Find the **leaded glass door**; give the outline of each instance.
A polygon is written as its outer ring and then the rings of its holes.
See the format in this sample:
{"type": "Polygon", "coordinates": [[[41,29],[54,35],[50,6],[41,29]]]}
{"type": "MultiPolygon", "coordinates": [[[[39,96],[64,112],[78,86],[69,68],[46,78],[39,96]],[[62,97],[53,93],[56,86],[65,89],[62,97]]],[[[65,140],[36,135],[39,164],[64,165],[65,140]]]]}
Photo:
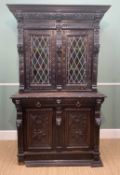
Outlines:
{"type": "Polygon", "coordinates": [[[72,90],[87,90],[91,88],[91,83],[92,79],[91,70],[92,64],[91,66],[92,61],[92,57],[93,41],[93,31],[91,30],[66,30],[68,31],[63,31],[64,38],[63,48],[64,46],[64,55],[65,59],[64,64],[64,75],[67,75],[63,78],[65,78],[64,83],[65,81],[64,88],[72,90]]]}
{"type": "Polygon", "coordinates": [[[42,90],[49,89],[53,89],[55,85],[55,54],[54,50],[55,44],[55,31],[47,30],[25,30],[24,34],[26,51],[25,55],[26,67],[26,85],[27,89],[35,89],[42,90]]]}

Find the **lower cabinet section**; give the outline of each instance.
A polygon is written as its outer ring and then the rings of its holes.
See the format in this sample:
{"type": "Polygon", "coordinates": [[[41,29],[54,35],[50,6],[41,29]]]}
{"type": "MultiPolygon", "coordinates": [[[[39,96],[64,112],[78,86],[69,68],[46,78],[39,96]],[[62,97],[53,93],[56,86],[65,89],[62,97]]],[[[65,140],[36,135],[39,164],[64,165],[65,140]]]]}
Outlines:
{"type": "MultiPolygon", "coordinates": [[[[69,107],[67,104],[67,99],[62,99],[63,105],[60,102],[55,105],[55,102],[49,104],[46,99],[46,105],[42,105],[34,106],[30,105],[31,99],[18,99],[14,101],[16,105],[17,109],[17,118],[18,140],[18,159],[20,163],[24,161],[26,165],[70,165],[91,164],[96,166],[101,164],[99,153],[99,137],[100,115],[100,106],[103,100],[97,102],[97,100],[93,99],[92,103],[88,104],[84,98],[84,104],[76,106],[68,100],[69,107]]],[[[43,104],[41,99],[39,99],[39,103],[43,104]]],[[[35,98],[33,101],[35,102],[35,98]]]]}
{"type": "Polygon", "coordinates": [[[25,147],[26,151],[33,150],[52,150],[50,149],[62,151],[62,149],[69,150],[69,149],[73,149],[78,150],[82,148],[90,148],[91,144],[91,139],[93,136],[93,134],[90,129],[90,123],[93,128],[93,122],[94,122],[93,118],[91,114],[92,113],[91,109],[79,109],[75,108],[71,109],[63,109],[63,111],[59,112],[59,119],[56,113],[59,111],[52,111],[55,109],[48,108],[44,108],[42,109],[26,109],[24,121],[25,122],[24,129],[24,135],[25,147]]]}

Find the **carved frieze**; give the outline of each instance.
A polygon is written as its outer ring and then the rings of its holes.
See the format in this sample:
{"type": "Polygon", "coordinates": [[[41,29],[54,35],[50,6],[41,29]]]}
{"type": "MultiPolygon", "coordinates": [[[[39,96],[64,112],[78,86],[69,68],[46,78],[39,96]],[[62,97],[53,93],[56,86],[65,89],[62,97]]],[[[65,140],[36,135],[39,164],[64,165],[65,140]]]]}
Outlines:
{"type": "Polygon", "coordinates": [[[42,19],[47,20],[45,19],[51,20],[55,20],[59,21],[64,20],[74,20],[72,19],[77,20],[91,20],[95,21],[94,20],[99,22],[99,21],[103,15],[103,13],[99,13],[97,16],[96,13],[62,13],[56,12],[58,13],[54,12],[56,13],[46,13],[48,12],[44,13],[36,12],[37,13],[31,12],[23,12],[19,13],[21,12],[16,12],[15,15],[19,22],[20,20],[21,22],[21,19],[27,20],[34,19],[42,19]]]}

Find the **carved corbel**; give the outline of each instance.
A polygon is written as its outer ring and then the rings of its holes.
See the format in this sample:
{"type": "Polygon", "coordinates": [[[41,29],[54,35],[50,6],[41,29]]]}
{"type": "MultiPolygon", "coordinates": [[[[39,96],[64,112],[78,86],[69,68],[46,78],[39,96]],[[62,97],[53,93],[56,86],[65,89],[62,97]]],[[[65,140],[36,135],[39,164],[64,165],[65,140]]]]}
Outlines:
{"type": "Polygon", "coordinates": [[[56,120],[56,125],[59,126],[60,126],[62,122],[62,118],[61,117],[57,117],[56,120]]]}
{"type": "Polygon", "coordinates": [[[19,23],[23,22],[23,13],[21,11],[17,11],[15,14],[16,17],[19,23]]]}
{"type": "Polygon", "coordinates": [[[96,100],[97,108],[100,108],[101,105],[103,100],[102,99],[98,99],[96,100]]]}
{"type": "Polygon", "coordinates": [[[94,18],[94,20],[99,22],[101,19],[103,15],[103,13],[97,13],[94,18]]]}
{"type": "Polygon", "coordinates": [[[59,126],[61,125],[62,121],[62,111],[61,107],[58,107],[56,113],[56,125],[59,126]]]}
{"type": "Polygon", "coordinates": [[[22,125],[22,119],[17,119],[16,122],[17,129],[18,128],[22,125]]]}
{"type": "Polygon", "coordinates": [[[99,52],[100,44],[95,44],[94,47],[94,54],[98,54],[99,52]]]}
{"type": "Polygon", "coordinates": [[[16,99],[15,102],[16,105],[20,105],[20,100],[16,99]]]}
{"type": "Polygon", "coordinates": [[[23,54],[24,51],[23,46],[22,44],[18,44],[17,46],[19,55],[20,54],[23,54]]]}
{"type": "Polygon", "coordinates": [[[96,118],[95,121],[98,126],[102,125],[101,124],[102,119],[100,118],[96,118]]]}
{"type": "MultiPolygon", "coordinates": [[[[17,116],[20,116],[22,115],[21,102],[19,99],[15,99],[15,104],[17,111],[17,116]]],[[[18,117],[18,118],[19,118],[20,117],[18,117]]]]}

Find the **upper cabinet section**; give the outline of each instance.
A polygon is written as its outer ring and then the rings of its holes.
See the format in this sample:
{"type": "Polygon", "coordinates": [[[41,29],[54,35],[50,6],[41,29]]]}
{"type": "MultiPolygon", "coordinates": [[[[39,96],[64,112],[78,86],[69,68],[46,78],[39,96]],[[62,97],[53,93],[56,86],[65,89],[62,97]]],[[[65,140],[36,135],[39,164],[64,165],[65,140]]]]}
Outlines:
{"type": "Polygon", "coordinates": [[[97,64],[99,48],[99,23],[104,14],[109,8],[111,6],[99,6],[81,5],[38,5],[8,5],[8,7],[13,14],[16,18],[18,22],[18,45],[20,76],[20,92],[43,91],[49,90],[52,91],[97,91],[97,64]]]}

